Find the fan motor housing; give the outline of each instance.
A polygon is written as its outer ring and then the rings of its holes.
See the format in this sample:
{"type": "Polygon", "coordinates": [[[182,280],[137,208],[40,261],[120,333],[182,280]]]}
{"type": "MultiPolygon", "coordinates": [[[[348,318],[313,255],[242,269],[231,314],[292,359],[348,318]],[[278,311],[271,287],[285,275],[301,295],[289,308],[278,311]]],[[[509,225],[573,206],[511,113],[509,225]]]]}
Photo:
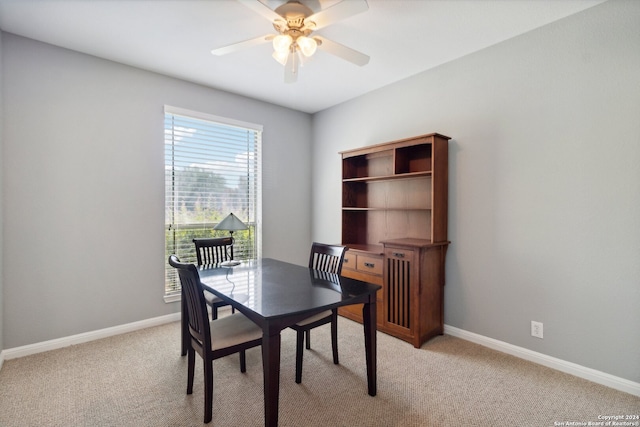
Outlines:
{"type": "Polygon", "coordinates": [[[290,28],[299,28],[303,27],[305,18],[312,15],[314,13],[311,9],[297,1],[291,1],[282,5],[275,9],[275,12],[282,16],[282,17],[286,19],[287,23],[290,28]]]}

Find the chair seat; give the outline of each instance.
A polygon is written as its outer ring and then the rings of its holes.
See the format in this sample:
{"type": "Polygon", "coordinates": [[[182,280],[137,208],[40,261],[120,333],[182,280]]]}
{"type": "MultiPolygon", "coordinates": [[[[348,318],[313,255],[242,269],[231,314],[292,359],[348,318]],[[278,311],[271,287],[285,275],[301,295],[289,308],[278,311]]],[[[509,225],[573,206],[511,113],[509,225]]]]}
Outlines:
{"type": "Polygon", "coordinates": [[[332,315],[332,313],[330,310],[326,310],[303,320],[295,324],[298,326],[304,326],[312,323],[319,320],[323,319],[332,315]]]}
{"type": "Polygon", "coordinates": [[[215,350],[231,347],[242,343],[262,338],[262,329],[249,319],[241,314],[233,314],[211,321],[210,324],[210,330],[212,349],[215,350]]]}
{"type": "MultiPolygon", "coordinates": [[[[226,303],[218,297],[211,293],[205,290],[204,293],[205,299],[207,303],[207,304],[211,305],[215,304],[222,303],[226,305],[226,303]]],[[[234,299],[242,303],[248,300],[249,296],[245,294],[233,294],[235,295],[234,299]]]]}

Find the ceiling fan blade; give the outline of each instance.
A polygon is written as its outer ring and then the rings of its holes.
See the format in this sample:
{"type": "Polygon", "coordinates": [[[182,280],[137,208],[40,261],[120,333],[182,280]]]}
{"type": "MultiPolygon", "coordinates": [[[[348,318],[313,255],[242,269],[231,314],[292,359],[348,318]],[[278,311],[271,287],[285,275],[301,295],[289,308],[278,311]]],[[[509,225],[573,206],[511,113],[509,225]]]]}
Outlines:
{"type": "Polygon", "coordinates": [[[211,54],[219,56],[224,55],[261,44],[266,43],[273,39],[274,35],[264,35],[259,37],[247,40],[211,50],[211,54]]]}
{"type": "Polygon", "coordinates": [[[312,21],[316,24],[313,30],[316,30],[336,22],[350,17],[368,10],[368,5],[366,0],[343,0],[343,1],[328,8],[320,11],[306,18],[305,21],[312,21]]]}
{"type": "Polygon", "coordinates": [[[369,61],[369,56],[350,48],[320,36],[316,36],[313,38],[322,42],[318,44],[318,48],[359,66],[365,66],[369,61]]]}
{"type": "Polygon", "coordinates": [[[241,3],[247,7],[253,10],[267,19],[272,22],[283,19],[283,17],[262,3],[258,0],[236,0],[241,3]]]}
{"type": "Polygon", "coordinates": [[[289,84],[290,83],[294,83],[297,81],[298,69],[298,60],[296,52],[291,52],[288,57],[286,64],[284,68],[284,82],[289,84]]]}

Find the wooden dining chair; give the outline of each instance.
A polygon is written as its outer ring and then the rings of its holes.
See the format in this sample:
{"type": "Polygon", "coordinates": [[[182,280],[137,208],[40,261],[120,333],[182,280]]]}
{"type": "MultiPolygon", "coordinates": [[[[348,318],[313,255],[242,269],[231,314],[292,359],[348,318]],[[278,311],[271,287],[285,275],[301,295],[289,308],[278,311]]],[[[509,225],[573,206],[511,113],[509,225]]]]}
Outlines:
{"type": "Polygon", "coordinates": [[[215,264],[230,260],[233,260],[233,239],[230,237],[223,237],[219,238],[194,238],[193,243],[195,244],[196,254],[198,265],[208,265],[215,264]]]}
{"type": "Polygon", "coordinates": [[[213,375],[213,360],[239,352],[241,372],[246,372],[246,350],[262,344],[262,330],[256,324],[240,313],[230,315],[214,320],[209,320],[206,303],[197,268],[192,264],[181,263],[175,255],[170,255],[168,264],[177,269],[187,307],[188,328],[189,338],[187,345],[188,369],[187,394],[192,394],[193,386],[196,352],[202,357],[204,365],[204,423],[209,423],[212,419],[213,375]]]}
{"type": "MultiPolygon", "coordinates": [[[[197,262],[198,266],[218,264],[227,261],[233,260],[233,239],[230,237],[224,237],[222,238],[194,238],[193,241],[195,247],[197,262]]],[[[209,292],[205,291],[205,296],[207,304],[211,307],[211,317],[213,321],[218,318],[218,308],[228,304],[216,296],[209,292]]],[[[232,313],[236,311],[232,307],[232,313]]]]}
{"type": "MultiPolygon", "coordinates": [[[[295,379],[296,383],[301,383],[303,356],[304,351],[303,347],[306,336],[306,349],[310,349],[310,330],[314,328],[331,322],[331,338],[333,358],[334,364],[338,364],[337,323],[337,309],[322,311],[290,327],[297,332],[296,349],[296,368],[295,379]]],[[[347,249],[345,246],[330,245],[313,242],[309,259],[309,268],[335,274],[340,275],[345,253],[347,249]]]]}

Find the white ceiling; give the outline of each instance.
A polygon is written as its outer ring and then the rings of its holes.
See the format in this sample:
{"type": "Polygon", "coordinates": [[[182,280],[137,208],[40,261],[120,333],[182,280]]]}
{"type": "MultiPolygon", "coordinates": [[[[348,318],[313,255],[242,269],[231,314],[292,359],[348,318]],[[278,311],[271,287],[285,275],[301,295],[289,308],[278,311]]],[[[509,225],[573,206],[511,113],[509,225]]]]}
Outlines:
{"type": "MultiPolygon", "coordinates": [[[[271,58],[272,46],[267,44],[219,57],[210,54],[211,49],[275,32],[270,22],[247,7],[234,0],[0,0],[0,28],[5,31],[66,48],[310,113],[319,111],[397,81],[513,37],[598,4],[606,0],[368,0],[370,10],[321,29],[316,33],[369,55],[372,59],[365,67],[359,67],[319,50],[301,70],[295,84],[284,84],[283,67],[271,58]]],[[[337,4],[340,0],[300,0],[315,11],[337,4]]],[[[274,10],[284,0],[261,0],[274,10]]]]}

